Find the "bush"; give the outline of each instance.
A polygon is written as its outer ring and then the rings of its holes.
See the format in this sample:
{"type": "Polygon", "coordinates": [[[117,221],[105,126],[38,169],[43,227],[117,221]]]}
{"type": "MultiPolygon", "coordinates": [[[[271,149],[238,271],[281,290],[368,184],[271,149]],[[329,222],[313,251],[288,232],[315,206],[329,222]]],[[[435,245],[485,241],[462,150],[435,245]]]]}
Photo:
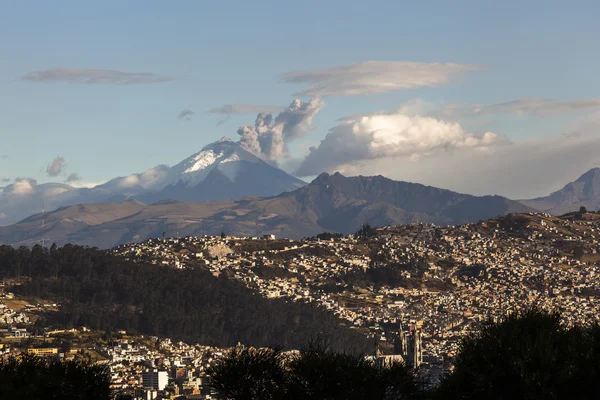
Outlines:
{"type": "Polygon", "coordinates": [[[208,385],[222,399],[260,399],[269,400],[284,399],[286,391],[286,374],[282,366],[284,357],[280,348],[271,349],[267,348],[263,349],[249,348],[241,346],[236,346],[229,351],[225,357],[210,367],[206,372],[209,376],[208,385]]]}
{"type": "Polygon", "coordinates": [[[416,399],[422,395],[416,379],[403,364],[397,363],[382,368],[358,353],[332,351],[321,339],[306,344],[298,355],[285,357],[280,349],[261,349],[237,347],[228,352],[225,357],[208,370],[210,386],[219,398],[235,400],[248,399],[291,399],[348,400],[371,399],[375,400],[402,399],[416,399]]]}
{"type": "Polygon", "coordinates": [[[499,323],[487,322],[476,332],[469,335],[462,340],[458,354],[453,364],[455,370],[443,378],[437,392],[438,398],[449,399],[575,399],[588,399],[597,398],[600,387],[600,330],[598,326],[568,328],[561,323],[559,314],[532,309],[521,313],[511,314],[499,323]]]}
{"type": "Polygon", "coordinates": [[[361,354],[347,351],[343,352],[336,352],[330,349],[324,341],[316,340],[310,342],[302,348],[299,355],[291,359],[289,365],[289,399],[328,399],[332,400],[387,399],[410,399],[419,397],[420,389],[416,379],[402,363],[393,363],[385,368],[375,365],[373,361],[366,358],[361,354]]]}
{"type": "Polygon", "coordinates": [[[73,361],[48,360],[33,356],[27,355],[20,358],[13,357],[0,362],[0,398],[18,400],[47,399],[76,400],[107,400],[111,397],[109,372],[105,367],[73,361]]]}

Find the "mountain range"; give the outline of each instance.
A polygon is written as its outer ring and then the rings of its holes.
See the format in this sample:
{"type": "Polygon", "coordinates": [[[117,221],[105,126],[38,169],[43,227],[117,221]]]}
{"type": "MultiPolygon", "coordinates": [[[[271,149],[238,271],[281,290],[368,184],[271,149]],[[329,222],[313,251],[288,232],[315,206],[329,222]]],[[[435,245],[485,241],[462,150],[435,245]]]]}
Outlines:
{"type": "Polygon", "coordinates": [[[445,225],[472,222],[510,213],[540,211],[557,214],[578,210],[582,206],[592,210],[600,209],[600,168],[593,169],[549,196],[516,201],[499,196],[474,196],[414,183],[396,181],[380,176],[345,177],[340,174],[322,174],[308,184],[257,157],[232,140],[224,137],[172,167],[158,166],[142,173],[116,178],[94,188],[75,188],[66,184],[52,183],[37,185],[27,179],[4,187],[0,198],[0,228],[0,243],[16,245],[31,245],[44,242],[61,244],[72,243],[106,248],[123,243],[143,240],[150,237],[228,233],[238,235],[256,236],[268,234],[292,238],[311,236],[324,231],[352,233],[365,221],[376,226],[415,222],[428,222],[445,225]]]}
{"type": "Polygon", "coordinates": [[[498,196],[477,197],[414,183],[394,181],[381,176],[367,177],[345,177],[338,173],[331,175],[323,173],[305,187],[270,197],[247,197],[242,199],[198,202],[166,200],[147,205],[135,200],[116,203],[71,205],[46,214],[34,215],[16,224],[0,228],[0,242],[15,245],[31,245],[42,242],[62,244],[71,243],[108,248],[122,243],[140,241],[152,237],[186,235],[217,235],[222,232],[238,235],[257,236],[268,233],[282,237],[297,238],[314,235],[324,231],[352,233],[364,222],[379,226],[415,222],[429,222],[439,224],[459,224],[511,213],[535,211],[521,203],[498,196]]]}

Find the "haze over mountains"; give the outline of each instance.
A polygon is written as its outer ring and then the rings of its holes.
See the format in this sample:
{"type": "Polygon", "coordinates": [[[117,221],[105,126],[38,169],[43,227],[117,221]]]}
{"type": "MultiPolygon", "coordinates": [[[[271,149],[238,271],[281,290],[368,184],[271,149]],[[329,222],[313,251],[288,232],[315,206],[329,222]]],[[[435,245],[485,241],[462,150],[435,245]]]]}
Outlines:
{"type": "Polygon", "coordinates": [[[328,231],[352,233],[364,222],[374,225],[387,225],[414,222],[430,222],[438,224],[455,224],[475,221],[509,213],[535,211],[521,203],[498,196],[473,196],[413,183],[394,181],[381,176],[369,177],[345,177],[337,173],[332,175],[322,174],[309,184],[296,190],[271,197],[261,198],[250,197],[234,200],[199,202],[188,202],[165,200],[147,206],[135,200],[118,203],[76,205],[63,208],[44,215],[34,215],[15,225],[0,228],[0,242],[16,245],[32,245],[43,240],[60,244],[73,243],[107,248],[118,244],[144,240],[150,237],[185,235],[217,235],[224,231],[228,234],[255,236],[269,233],[282,237],[298,238],[328,231]]]}

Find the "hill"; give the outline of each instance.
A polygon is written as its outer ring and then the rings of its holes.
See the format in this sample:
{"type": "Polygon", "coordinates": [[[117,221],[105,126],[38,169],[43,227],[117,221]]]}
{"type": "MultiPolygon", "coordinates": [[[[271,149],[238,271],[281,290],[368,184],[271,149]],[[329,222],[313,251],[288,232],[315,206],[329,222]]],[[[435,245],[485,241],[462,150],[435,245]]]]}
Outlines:
{"type": "Polygon", "coordinates": [[[19,295],[52,300],[61,305],[58,311],[45,314],[46,326],[69,327],[85,326],[94,329],[112,331],[123,329],[133,333],[154,335],[206,345],[229,347],[241,342],[248,345],[261,346],[284,345],[289,348],[298,348],[310,338],[320,335],[329,338],[337,348],[352,347],[364,351],[373,345],[360,332],[343,326],[341,321],[331,314],[314,305],[301,302],[289,302],[282,299],[266,299],[239,283],[225,278],[217,279],[209,271],[199,268],[179,270],[168,267],[127,261],[118,256],[99,250],[68,245],[62,248],[42,249],[39,245],[30,250],[0,246],[0,279],[26,277],[22,284],[12,287],[11,291],[19,295]]]}
{"type": "MultiPolygon", "coordinates": [[[[76,217],[71,214],[76,208],[61,209],[46,215],[46,225],[42,229],[39,215],[7,227],[0,227],[0,243],[17,245],[33,245],[43,240],[61,245],[69,243],[109,248],[122,243],[141,241],[149,237],[178,236],[226,233],[241,236],[259,236],[267,233],[282,237],[297,238],[314,235],[325,230],[351,234],[364,222],[379,226],[415,222],[429,222],[441,225],[467,223],[510,213],[533,211],[532,209],[518,202],[498,196],[473,196],[413,183],[394,181],[381,176],[369,177],[345,177],[337,173],[332,175],[322,174],[307,186],[272,197],[263,198],[249,197],[236,200],[200,202],[162,201],[146,206],[128,202],[103,205],[102,223],[88,222],[89,218],[82,216],[76,217]]],[[[92,207],[86,204],[82,210],[92,207]]]]}

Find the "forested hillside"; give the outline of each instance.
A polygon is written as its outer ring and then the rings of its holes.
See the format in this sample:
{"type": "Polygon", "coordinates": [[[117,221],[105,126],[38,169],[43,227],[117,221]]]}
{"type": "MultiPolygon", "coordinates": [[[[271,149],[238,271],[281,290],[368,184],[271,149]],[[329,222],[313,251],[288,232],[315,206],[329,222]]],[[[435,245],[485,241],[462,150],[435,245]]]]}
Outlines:
{"type": "Polygon", "coordinates": [[[372,345],[361,333],[340,325],[340,319],[311,304],[294,303],[281,299],[265,299],[239,284],[224,278],[216,278],[203,269],[180,270],[148,264],[131,263],[111,254],[95,249],[68,245],[61,248],[44,249],[39,245],[30,250],[24,247],[16,249],[9,246],[0,246],[0,278],[22,278],[23,283],[10,289],[17,294],[52,300],[61,304],[59,312],[46,315],[47,322],[61,327],[86,326],[93,329],[110,330],[124,329],[131,332],[157,335],[207,345],[230,346],[240,342],[248,345],[263,346],[283,345],[289,348],[297,348],[309,339],[320,335],[331,340],[332,345],[337,348],[354,348],[361,351],[371,351],[372,345]]]}

